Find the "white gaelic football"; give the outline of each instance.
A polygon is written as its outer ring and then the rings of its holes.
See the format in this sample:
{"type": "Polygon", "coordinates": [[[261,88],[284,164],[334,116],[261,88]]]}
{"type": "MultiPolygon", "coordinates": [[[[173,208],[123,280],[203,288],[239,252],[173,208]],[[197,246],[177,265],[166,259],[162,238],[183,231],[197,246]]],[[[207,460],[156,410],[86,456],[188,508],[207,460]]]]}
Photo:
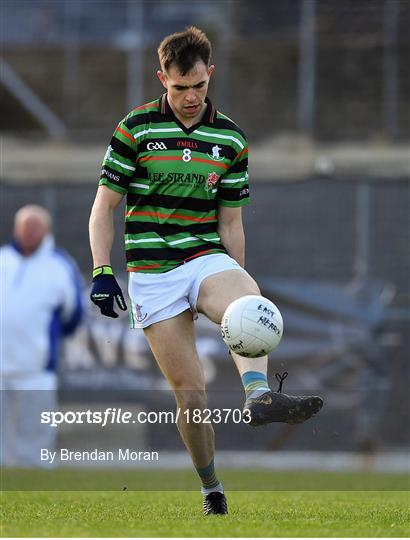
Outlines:
{"type": "Polygon", "coordinates": [[[280,312],[274,303],[262,296],[254,295],[249,295],[238,299],[231,303],[226,310],[223,316],[221,324],[221,331],[222,337],[230,350],[241,356],[253,358],[264,356],[274,350],[279,344],[281,340],[283,332],[283,320],[280,312]]]}

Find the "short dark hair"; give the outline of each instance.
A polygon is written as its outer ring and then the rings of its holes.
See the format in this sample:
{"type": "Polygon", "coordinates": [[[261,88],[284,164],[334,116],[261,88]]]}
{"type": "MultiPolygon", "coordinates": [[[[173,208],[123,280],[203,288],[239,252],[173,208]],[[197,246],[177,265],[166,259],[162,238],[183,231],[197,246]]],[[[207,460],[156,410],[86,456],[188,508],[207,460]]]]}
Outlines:
{"type": "Polygon", "coordinates": [[[182,75],[186,75],[194,66],[198,60],[202,60],[206,66],[209,66],[212,50],[211,44],[204,32],[193,26],[186,28],[183,32],[175,33],[166,37],[160,44],[158,48],[158,54],[161,67],[166,72],[172,64],[174,65],[182,75]]]}

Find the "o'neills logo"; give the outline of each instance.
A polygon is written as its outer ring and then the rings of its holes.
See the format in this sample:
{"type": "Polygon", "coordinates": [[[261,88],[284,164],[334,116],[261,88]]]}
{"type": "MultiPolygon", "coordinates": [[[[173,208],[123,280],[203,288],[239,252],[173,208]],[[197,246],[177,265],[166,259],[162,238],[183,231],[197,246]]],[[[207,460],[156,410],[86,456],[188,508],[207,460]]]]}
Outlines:
{"type": "Polygon", "coordinates": [[[177,147],[189,148],[194,149],[198,149],[199,146],[197,142],[193,141],[188,141],[181,140],[177,141],[177,147]]]}
{"type": "Polygon", "coordinates": [[[212,172],[208,174],[207,183],[205,187],[206,191],[207,191],[217,184],[218,180],[219,180],[220,176],[214,172],[212,172]]]}

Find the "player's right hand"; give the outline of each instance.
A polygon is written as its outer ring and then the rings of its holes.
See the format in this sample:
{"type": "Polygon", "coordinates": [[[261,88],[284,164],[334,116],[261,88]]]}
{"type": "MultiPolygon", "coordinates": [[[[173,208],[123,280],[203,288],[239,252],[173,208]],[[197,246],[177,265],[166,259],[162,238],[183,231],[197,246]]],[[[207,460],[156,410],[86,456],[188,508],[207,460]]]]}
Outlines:
{"type": "Polygon", "coordinates": [[[121,289],[113,274],[111,266],[101,266],[93,269],[93,281],[90,296],[91,301],[100,308],[102,314],[109,317],[116,318],[119,316],[114,310],[114,297],[119,308],[124,311],[128,309],[121,289]]]}

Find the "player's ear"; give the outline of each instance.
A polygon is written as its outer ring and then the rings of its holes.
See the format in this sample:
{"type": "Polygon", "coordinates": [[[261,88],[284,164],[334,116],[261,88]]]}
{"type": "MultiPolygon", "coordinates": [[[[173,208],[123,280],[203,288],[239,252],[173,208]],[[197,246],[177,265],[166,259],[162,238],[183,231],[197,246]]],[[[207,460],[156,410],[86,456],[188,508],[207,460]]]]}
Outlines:
{"type": "Polygon", "coordinates": [[[166,76],[164,72],[160,70],[157,70],[156,75],[157,73],[157,76],[164,87],[167,88],[167,80],[166,76]]]}
{"type": "Polygon", "coordinates": [[[212,65],[210,67],[209,65],[208,71],[208,75],[210,78],[215,69],[215,67],[216,66],[212,65]]]}

